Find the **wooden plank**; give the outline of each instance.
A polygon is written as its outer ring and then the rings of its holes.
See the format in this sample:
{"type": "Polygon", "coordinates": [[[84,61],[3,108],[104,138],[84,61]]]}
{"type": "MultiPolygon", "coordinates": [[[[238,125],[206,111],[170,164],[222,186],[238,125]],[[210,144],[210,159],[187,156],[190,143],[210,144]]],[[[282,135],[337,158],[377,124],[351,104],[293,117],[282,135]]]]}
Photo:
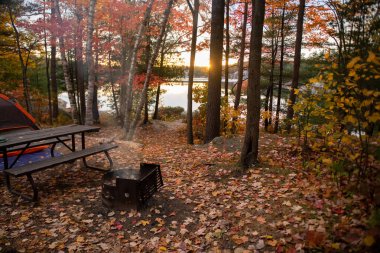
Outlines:
{"type": "Polygon", "coordinates": [[[50,158],[29,164],[20,167],[8,169],[3,171],[10,175],[17,177],[25,175],[29,173],[33,173],[42,170],[61,164],[74,161],[78,159],[113,149],[118,146],[115,144],[103,144],[88,148],[60,156],[50,158]]]}
{"type": "Polygon", "coordinates": [[[5,142],[0,144],[0,149],[6,148],[23,144],[59,137],[68,136],[66,135],[76,134],[84,132],[90,132],[99,131],[100,127],[93,126],[77,125],[70,125],[66,126],[63,126],[55,128],[37,130],[25,133],[2,135],[8,140],[5,142]]]}
{"type": "MultiPolygon", "coordinates": [[[[56,143],[61,143],[55,138],[53,139],[49,139],[33,143],[34,144],[29,145],[28,149],[29,148],[31,148],[41,146],[48,145],[56,143]]],[[[12,151],[20,150],[25,149],[23,148],[27,145],[22,145],[18,146],[14,146],[6,150],[9,152],[12,151]]],[[[72,139],[67,136],[63,136],[64,137],[60,138],[61,140],[62,141],[68,141],[72,139]]]]}

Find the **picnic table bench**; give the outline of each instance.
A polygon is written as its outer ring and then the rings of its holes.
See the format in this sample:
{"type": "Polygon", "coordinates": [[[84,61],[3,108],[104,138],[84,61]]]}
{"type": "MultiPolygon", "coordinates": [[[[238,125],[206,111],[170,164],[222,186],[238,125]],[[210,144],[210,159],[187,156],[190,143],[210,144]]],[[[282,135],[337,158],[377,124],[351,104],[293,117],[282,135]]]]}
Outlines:
{"type": "Polygon", "coordinates": [[[102,171],[106,171],[106,170],[87,164],[86,157],[100,153],[104,153],[106,156],[112,169],[113,163],[111,157],[109,156],[108,151],[117,147],[117,145],[108,143],[106,144],[100,144],[92,147],[86,148],[85,141],[85,133],[92,132],[96,132],[100,130],[100,128],[95,126],[69,125],[70,126],[65,126],[20,133],[2,135],[7,141],[3,143],[0,143],[0,152],[3,154],[4,166],[5,183],[9,191],[14,194],[33,201],[38,201],[38,190],[33,179],[32,174],[64,163],[72,162],[78,159],[82,159],[85,167],[102,171]],[[48,144],[52,144],[51,153],[51,158],[46,159],[17,167],[14,167],[17,161],[26,149],[40,145],[45,145],[48,144]],[[33,191],[32,197],[21,193],[12,188],[10,181],[10,176],[17,177],[26,176],[32,187],[33,191]],[[72,152],[58,156],[54,156],[54,148],[59,143],[63,144],[67,149],[72,152]],[[9,165],[7,152],[11,150],[19,150],[21,151],[11,165],[9,165]],[[77,134],[81,134],[81,150],[76,149],[75,137],[77,134]],[[70,138],[71,135],[71,146],[66,143],[70,138]]]}

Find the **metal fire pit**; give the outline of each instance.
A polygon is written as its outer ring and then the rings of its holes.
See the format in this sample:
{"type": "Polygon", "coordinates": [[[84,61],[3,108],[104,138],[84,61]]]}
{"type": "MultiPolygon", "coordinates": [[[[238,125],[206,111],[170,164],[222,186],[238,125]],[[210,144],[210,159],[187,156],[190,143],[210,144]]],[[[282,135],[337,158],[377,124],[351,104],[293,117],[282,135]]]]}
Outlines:
{"type": "Polygon", "coordinates": [[[140,165],[140,169],[130,168],[119,169],[108,172],[103,176],[102,199],[103,204],[109,208],[116,209],[116,210],[137,209],[141,208],[146,202],[157,190],[163,186],[163,182],[160,169],[160,165],[141,163],[140,165]]]}

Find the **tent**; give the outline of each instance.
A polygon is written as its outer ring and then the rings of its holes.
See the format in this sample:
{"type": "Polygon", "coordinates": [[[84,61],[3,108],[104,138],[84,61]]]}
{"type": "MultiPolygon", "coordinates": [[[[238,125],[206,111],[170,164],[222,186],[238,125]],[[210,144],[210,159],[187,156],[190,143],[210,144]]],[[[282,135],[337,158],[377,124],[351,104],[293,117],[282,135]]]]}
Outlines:
{"type": "Polygon", "coordinates": [[[0,133],[11,131],[15,129],[19,129],[23,128],[36,130],[40,128],[36,125],[36,121],[21,105],[14,100],[0,93],[0,133]]]}
{"type": "MultiPolygon", "coordinates": [[[[0,135],[4,134],[8,134],[13,132],[22,130],[23,131],[31,131],[40,129],[36,124],[36,120],[16,101],[0,93],[0,135]]],[[[27,149],[24,153],[33,153],[48,148],[48,146],[44,145],[27,149]]],[[[21,151],[11,151],[6,154],[9,156],[13,156],[18,155],[21,151]]],[[[0,157],[2,157],[2,154],[0,154],[0,157]]]]}

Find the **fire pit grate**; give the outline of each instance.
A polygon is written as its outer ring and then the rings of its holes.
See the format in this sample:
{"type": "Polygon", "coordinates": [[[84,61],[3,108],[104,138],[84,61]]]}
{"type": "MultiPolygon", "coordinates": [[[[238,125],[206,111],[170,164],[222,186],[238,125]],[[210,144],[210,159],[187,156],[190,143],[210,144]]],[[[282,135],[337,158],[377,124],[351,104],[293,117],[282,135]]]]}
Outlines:
{"type": "Polygon", "coordinates": [[[146,202],[157,190],[163,186],[163,182],[160,167],[158,164],[154,164],[140,163],[140,170],[131,167],[127,168],[114,170],[106,173],[103,177],[102,197],[102,201],[104,205],[110,208],[118,210],[123,210],[132,208],[137,209],[141,208],[146,202]]]}

